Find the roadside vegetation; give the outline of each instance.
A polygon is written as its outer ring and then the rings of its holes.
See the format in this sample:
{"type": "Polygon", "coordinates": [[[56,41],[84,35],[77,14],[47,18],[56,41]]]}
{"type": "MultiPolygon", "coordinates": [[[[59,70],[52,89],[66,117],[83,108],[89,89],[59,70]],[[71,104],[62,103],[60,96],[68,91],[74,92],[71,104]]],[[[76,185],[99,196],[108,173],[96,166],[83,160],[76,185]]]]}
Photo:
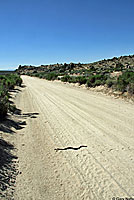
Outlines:
{"type": "Polygon", "coordinates": [[[121,91],[122,93],[127,92],[131,94],[132,96],[134,93],[134,72],[128,71],[124,72],[123,71],[122,75],[119,76],[117,80],[116,85],[117,90],[121,91]]]}
{"type": "Polygon", "coordinates": [[[134,55],[129,55],[131,56],[124,56],[118,57],[120,58],[115,57],[111,59],[103,60],[96,62],[87,64],[83,64],[79,63],[78,64],[74,63],[67,64],[67,63],[62,64],[48,65],[42,65],[38,67],[30,66],[19,66],[17,72],[21,74],[24,74],[37,77],[51,81],[56,80],[61,80],[62,82],[77,83],[80,85],[84,84],[88,88],[93,88],[99,86],[104,86],[114,91],[118,91],[122,93],[126,92],[131,95],[133,95],[134,93],[134,55]]]}
{"type": "Polygon", "coordinates": [[[0,75],[0,120],[4,119],[6,116],[8,111],[13,110],[13,106],[10,104],[9,97],[9,91],[14,89],[14,88],[16,85],[21,86],[22,82],[22,80],[19,75],[15,74],[7,74],[5,75],[0,75]]]}
{"type": "Polygon", "coordinates": [[[116,69],[111,69],[113,68],[107,70],[103,69],[103,70],[91,68],[94,70],[89,69],[87,70],[79,70],[75,71],[67,72],[66,71],[61,73],[53,72],[43,72],[31,74],[26,74],[28,75],[37,77],[51,81],[56,80],[60,80],[63,82],[75,83],[79,83],[79,85],[85,84],[87,88],[88,87],[94,87],[102,85],[117,91],[123,92],[121,93],[127,92],[132,95],[134,94],[134,71],[132,71],[129,69],[121,69],[119,68],[115,70],[116,69]],[[118,76],[114,75],[113,76],[114,72],[120,72],[120,75],[118,76]]]}

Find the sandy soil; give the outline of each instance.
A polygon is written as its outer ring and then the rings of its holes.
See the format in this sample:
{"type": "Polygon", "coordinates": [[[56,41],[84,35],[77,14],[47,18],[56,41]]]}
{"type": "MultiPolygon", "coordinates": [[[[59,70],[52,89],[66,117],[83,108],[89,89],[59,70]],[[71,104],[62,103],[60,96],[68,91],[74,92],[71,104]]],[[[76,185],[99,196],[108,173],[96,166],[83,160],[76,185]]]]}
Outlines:
{"type": "Polygon", "coordinates": [[[134,105],[124,101],[86,90],[57,82],[51,82],[32,77],[22,76],[25,86],[20,93],[17,93],[15,100],[16,105],[21,111],[20,117],[26,122],[24,128],[17,131],[16,139],[15,143],[18,150],[17,155],[19,159],[19,175],[17,176],[16,187],[14,195],[15,200],[93,200],[108,200],[114,197],[134,197],[134,105]],[[54,150],[58,148],[66,150],[54,150]],[[88,146],[79,148],[82,145],[88,146]]]}

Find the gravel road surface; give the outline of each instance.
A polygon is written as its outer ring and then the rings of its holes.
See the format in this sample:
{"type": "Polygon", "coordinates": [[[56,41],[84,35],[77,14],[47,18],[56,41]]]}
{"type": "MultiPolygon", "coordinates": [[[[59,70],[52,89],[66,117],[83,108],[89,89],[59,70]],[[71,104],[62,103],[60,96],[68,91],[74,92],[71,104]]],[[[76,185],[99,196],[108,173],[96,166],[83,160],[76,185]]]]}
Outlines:
{"type": "Polygon", "coordinates": [[[17,131],[16,140],[16,146],[19,159],[19,174],[17,178],[14,200],[104,200],[110,200],[114,197],[134,197],[134,105],[99,93],[92,92],[88,90],[71,86],[70,85],[54,81],[54,82],[26,76],[22,76],[24,85],[21,92],[17,93],[15,100],[16,105],[21,111],[20,117],[26,122],[24,128],[17,131]]]}

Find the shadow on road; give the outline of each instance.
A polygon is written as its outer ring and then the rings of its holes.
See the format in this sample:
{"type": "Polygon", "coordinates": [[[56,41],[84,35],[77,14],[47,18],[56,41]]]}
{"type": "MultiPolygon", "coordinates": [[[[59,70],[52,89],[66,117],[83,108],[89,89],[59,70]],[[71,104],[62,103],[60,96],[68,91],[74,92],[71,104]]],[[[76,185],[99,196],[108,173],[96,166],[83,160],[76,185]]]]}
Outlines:
{"type": "Polygon", "coordinates": [[[14,131],[15,130],[19,130],[24,128],[24,125],[26,125],[26,121],[17,121],[10,119],[12,118],[7,118],[7,119],[0,123],[0,131],[12,134],[16,132],[14,131]],[[15,129],[13,130],[12,128],[13,128],[15,129]]]}
{"type": "Polygon", "coordinates": [[[22,115],[25,119],[25,117],[28,118],[26,117],[34,118],[38,118],[36,117],[40,114],[38,113],[23,113],[22,115]]]}
{"type": "Polygon", "coordinates": [[[7,142],[3,139],[1,137],[0,142],[0,197],[3,198],[8,199],[12,199],[12,195],[14,190],[14,185],[16,178],[17,172],[15,164],[15,160],[18,158],[12,154],[11,151],[12,150],[14,149],[14,146],[11,144],[7,142]],[[10,191],[7,191],[8,188],[10,188],[10,191]]]}
{"type": "Polygon", "coordinates": [[[26,123],[25,119],[30,118],[38,118],[36,117],[40,114],[38,113],[22,113],[21,110],[16,108],[14,112],[15,119],[12,119],[12,116],[8,116],[5,120],[1,121],[0,122],[0,131],[12,134],[15,133],[15,130],[20,130],[24,128],[25,128],[26,124],[26,123]]]}
{"type": "Polygon", "coordinates": [[[17,88],[10,90],[10,92],[18,93],[22,91],[21,90],[17,88]]]}
{"type": "Polygon", "coordinates": [[[27,86],[23,84],[19,87],[24,88],[27,86]]]}

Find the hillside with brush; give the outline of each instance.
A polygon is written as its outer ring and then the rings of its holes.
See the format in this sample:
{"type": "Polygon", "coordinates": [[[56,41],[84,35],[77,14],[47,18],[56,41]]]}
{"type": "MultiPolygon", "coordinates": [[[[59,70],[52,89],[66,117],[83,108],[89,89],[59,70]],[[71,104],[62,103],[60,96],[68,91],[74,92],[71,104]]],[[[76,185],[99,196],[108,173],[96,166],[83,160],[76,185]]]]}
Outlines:
{"type": "Polygon", "coordinates": [[[80,85],[84,84],[86,87],[90,88],[94,88],[98,86],[103,86],[108,89],[112,89],[112,92],[119,91],[121,95],[122,94],[126,96],[133,96],[134,94],[134,55],[131,55],[127,56],[115,57],[111,59],[106,59],[99,61],[91,63],[86,64],[80,63],[69,63],[59,64],[59,63],[51,65],[42,65],[37,67],[33,66],[28,66],[26,65],[22,66],[20,65],[18,69],[15,71],[21,75],[26,75],[33,76],[49,80],[61,80],[62,82],[77,83],[80,85]]]}

